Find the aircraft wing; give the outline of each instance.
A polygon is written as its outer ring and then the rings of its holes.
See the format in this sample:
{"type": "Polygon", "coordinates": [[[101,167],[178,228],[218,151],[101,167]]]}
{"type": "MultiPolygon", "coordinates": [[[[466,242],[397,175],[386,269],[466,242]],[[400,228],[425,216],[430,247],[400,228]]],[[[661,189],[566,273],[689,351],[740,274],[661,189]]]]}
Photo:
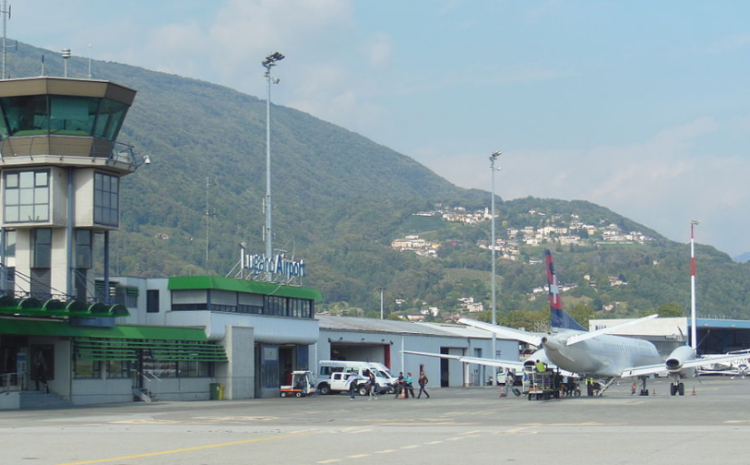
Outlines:
{"type": "Polygon", "coordinates": [[[494,333],[504,339],[517,340],[539,347],[541,346],[542,337],[532,333],[492,324],[486,323],[471,319],[462,318],[457,321],[463,324],[488,331],[494,333]]]}
{"type": "Polygon", "coordinates": [[[571,345],[606,334],[611,334],[622,328],[640,323],[644,321],[653,319],[658,317],[658,314],[654,314],[646,317],[630,321],[620,324],[589,332],[580,333],[570,337],[566,341],[566,345],[570,346],[571,345]]]}
{"type": "MultiPolygon", "coordinates": [[[[737,359],[737,354],[725,354],[723,355],[711,355],[684,361],[682,363],[677,371],[684,369],[698,367],[737,359]]],[[[659,364],[657,365],[652,365],[629,368],[623,371],[621,377],[632,377],[645,376],[657,373],[667,372],[669,371],[665,364],[659,364]]]]}
{"type": "Polygon", "coordinates": [[[523,362],[517,361],[474,357],[446,354],[440,354],[414,351],[404,350],[401,353],[416,355],[440,358],[454,360],[464,363],[474,364],[504,368],[510,368],[520,372],[523,368],[523,362]]]}

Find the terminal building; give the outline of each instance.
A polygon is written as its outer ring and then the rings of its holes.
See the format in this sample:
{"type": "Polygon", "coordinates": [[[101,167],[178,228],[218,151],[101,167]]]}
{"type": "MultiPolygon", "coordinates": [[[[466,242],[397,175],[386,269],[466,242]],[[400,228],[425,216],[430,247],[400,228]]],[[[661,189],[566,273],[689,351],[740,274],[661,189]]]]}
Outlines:
{"type": "MultiPolygon", "coordinates": [[[[108,81],[46,77],[0,80],[0,188],[2,192],[2,217],[0,221],[0,393],[0,408],[18,408],[55,399],[71,404],[165,400],[240,399],[277,396],[286,370],[314,368],[319,360],[347,356],[388,363],[394,370],[404,370],[406,362],[398,350],[405,347],[431,348],[438,351],[488,353],[486,334],[472,342],[471,335],[406,323],[374,328],[360,323],[356,330],[328,321],[323,330],[315,316],[315,302],[322,298],[317,289],[211,276],[150,279],[109,277],[110,233],[120,227],[121,184],[125,176],[136,171],[145,161],[131,147],[116,140],[137,91],[108,81]],[[105,270],[103,276],[95,276],[95,267],[105,270]]],[[[433,359],[436,371],[444,371],[444,385],[464,385],[472,374],[433,359]]],[[[302,265],[284,261],[288,272],[302,265]]]]}

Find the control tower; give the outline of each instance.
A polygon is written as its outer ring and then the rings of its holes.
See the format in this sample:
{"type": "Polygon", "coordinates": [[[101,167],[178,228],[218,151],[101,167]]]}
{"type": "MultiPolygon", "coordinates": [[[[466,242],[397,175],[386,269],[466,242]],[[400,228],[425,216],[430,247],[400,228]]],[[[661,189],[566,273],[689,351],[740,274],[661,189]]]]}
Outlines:
{"type": "Polygon", "coordinates": [[[109,232],[119,228],[120,214],[121,177],[134,172],[144,161],[131,147],[116,141],[127,112],[135,97],[136,91],[107,81],[45,77],[0,80],[0,188],[2,192],[2,208],[0,224],[0,294],[5,301],[33,300],[40,303],[58,302],[57,306],[95,302],[95,240],[103,240],[103,263],[105,282],[108,286],[109,232]]]}

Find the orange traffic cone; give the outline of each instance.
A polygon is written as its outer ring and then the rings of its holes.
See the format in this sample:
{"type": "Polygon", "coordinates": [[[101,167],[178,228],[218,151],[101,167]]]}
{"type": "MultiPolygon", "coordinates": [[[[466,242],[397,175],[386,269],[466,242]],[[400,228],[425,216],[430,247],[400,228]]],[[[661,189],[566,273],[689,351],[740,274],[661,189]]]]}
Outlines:
{"type": "Polygon", "coordinates": [[[657,395],[656,389],[654,387],[652,395],[655,396],[657,395]]]}
{"type": "Polygon", "coordinates": [[[696,392],[695,387],[693,387],[692,392],[692,396],[696,396],[696,392]]]}
{"type": "Polygon", "coordinates": [[[506,397],[506,395],[505,391],[501,391],[500,393],[500,397],[506,397]]]}

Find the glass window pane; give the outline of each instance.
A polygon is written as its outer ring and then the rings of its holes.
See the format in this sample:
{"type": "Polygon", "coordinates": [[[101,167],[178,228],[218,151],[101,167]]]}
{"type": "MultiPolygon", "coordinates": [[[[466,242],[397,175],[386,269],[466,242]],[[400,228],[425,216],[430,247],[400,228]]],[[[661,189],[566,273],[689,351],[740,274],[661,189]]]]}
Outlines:
{"type": "Polygon", "coordinates": [[[13,173],[11,174],[7,174],[6,177],[6,189],[9,188],[17,188],[18,186],[18,175],[17,173],[13,173]]]}
{"type": "Polygon", "coordinates": [[[47,204],[49,197],[49,190],[45,187],[35,189],[34,194],[34,203],[39,204],[47,204]]]}
{"type": "Polygon", "coordinates": [[[6,206],[5,211],[5,221],[8,222],[18,222],[19,220],[19,207],[17,206],[6,206]]]}
{"type": "Polygon", "coordinates": [[[19,190],[17,189],[11,189],[6,191],[5,200],[6,198],[6,204],[9,205],[17,205],[19,202],[19,190]]]}
{"type": "Polygon", "coordinates": [[[19,221],[34,221],[34,213],[32,205],[23,205],[19,207],[19,221]]]}
{"type": "Polygon", "coordinates": [[[20,177],[20,188],[30,188],[34,187],[34,171],[27,171],[19,173],[20,177]]]}
{"type": "Polygon", "coordinates": [[[20,197],[19,202],[22,204],[26,205],[33,204],[34,202],[34,190],[32,189],[20,189],[20,197]]]}
{"type": "Polygon", "coordinates": [[[35,175],[36,179],[34,180],[36,181],[35,186],[39,187],[42,186],[47,186],[48,184],[48,174],[45,170],[40,172],[36,172],[35,175]]]}
{"type": "Polygon", "coordinates": [[[48,205],[37,205],[35,208],[35,221],[49,221],[49,209],[48,205]]]}

